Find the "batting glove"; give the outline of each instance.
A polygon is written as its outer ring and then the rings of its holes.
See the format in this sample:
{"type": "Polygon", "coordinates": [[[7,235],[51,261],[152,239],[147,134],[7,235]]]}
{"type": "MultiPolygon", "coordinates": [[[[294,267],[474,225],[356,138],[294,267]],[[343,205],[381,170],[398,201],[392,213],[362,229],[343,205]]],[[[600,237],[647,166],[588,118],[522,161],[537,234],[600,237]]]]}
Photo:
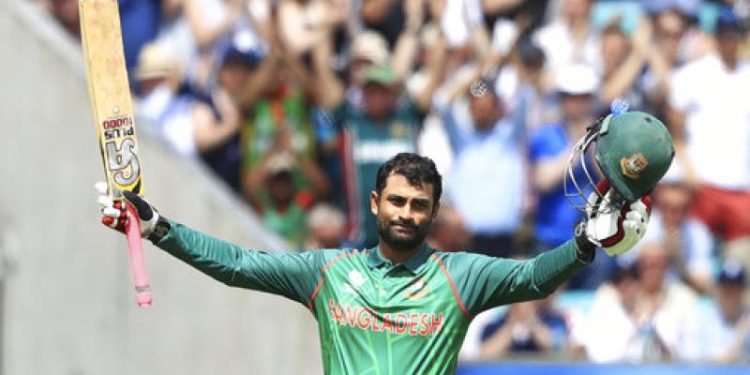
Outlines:
{"type": "Polygon", "coordinates": [[[589,195],[587,209],[586,208],[587,218],[585,225],[585,233],[589,242],[602,247],[608,255],[613,256],[623,254],[632,248],[645,234],[647,228],[651,206],[651,200],[649,196],[645,196],[631,203],[624,204],[620,210],[615,205],[615,192],[609,185],[608,181],[604,180],[598,184],[596,190],[601,193],[594,192],[589,195]]]}
{"type": "Polygon", "coordinates": [[[101,221],[104,225],[124,233],[129,218],[126,207],[126,203],[135,208],[139,220],[142,238],[147,238],[153,233],[160,218],[159,213],[145,200],[136,194],[126,191],[122,192],[123,198],[112,199],[107,193],[107,186],[106,182],[98,182],[94,185],[99,195],[97,201],[100,206],[102,215],[101,221]]]}

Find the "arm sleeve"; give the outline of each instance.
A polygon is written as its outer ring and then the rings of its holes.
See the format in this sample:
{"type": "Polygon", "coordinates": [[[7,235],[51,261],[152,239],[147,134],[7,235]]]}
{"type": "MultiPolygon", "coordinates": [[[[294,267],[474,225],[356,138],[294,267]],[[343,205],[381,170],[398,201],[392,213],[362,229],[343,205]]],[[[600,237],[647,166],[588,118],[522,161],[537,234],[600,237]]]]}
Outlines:
{"type": "Polygon", "coordinates": [[[326,256],[334,254],[336,250],[323,250],[299,253],[273,253],[251,250],[208,236],[178,223],[172,222],[172,226],[168,234],[155,245],[209,276],[227,285],[237,287],[256,290],[280,295],[304,304],[307,303],[319,278],[326,256]]]}
{"type": "Polygon", "coordinates": [[[483,255],[464,253],[457,253],[450,272],[455,275],[457,287],[461,298],[469,311],[473,315],[493,307],[523,301],[541,299],[549,295],[587,264],[577,258],[574,240],[570,240],[557,248],[541,254],[532,259],[522,260],[489,257],[483,255]]]}
{"type": "Polygon", "coordinates": [[[468,141],[469,133],[464,129],[460,128],[456,122],[454,104],[447,99],[442,93],[440,94],[436,94],[433,99],[433,106],[440,118],[448,138],[450,144],[455,153],[460,153],[468,141]]]}

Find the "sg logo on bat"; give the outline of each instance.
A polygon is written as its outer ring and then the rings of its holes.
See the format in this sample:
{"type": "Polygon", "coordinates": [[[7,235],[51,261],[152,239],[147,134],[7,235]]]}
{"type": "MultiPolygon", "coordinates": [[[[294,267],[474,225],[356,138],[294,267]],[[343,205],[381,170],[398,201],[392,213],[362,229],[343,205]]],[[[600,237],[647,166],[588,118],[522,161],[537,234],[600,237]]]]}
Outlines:
{"type": "Polygon", "coordinates": [[[110,118],[103,121],[101,128],[103,141],[105,146],[106,164],[107,173],[110,180],[120,191],[126,190],[131,191],[137,194],[140,193],[141,183],[141,168],[135,138],[135,128],[133,119],[129,116],[110,118]]]}

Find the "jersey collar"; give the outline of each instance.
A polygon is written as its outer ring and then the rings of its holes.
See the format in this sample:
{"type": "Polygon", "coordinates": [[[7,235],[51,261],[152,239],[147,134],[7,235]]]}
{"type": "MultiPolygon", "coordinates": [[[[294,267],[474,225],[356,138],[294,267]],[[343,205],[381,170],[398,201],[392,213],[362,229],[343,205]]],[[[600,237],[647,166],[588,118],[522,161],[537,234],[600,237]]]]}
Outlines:
{"type": "MultiPolygon", "coordinates": [[[[433,252],[435,251],[424,243],[419,250],[403,263],[404,267],[412,273],[416,273],[419,267],[424,264],[429,257],[433,252]]],[[[380,252],[379,246],[369,249],[367,261],[368,265],[373,268],[378,268],[390,262],[383,258],[380,252]]]]}

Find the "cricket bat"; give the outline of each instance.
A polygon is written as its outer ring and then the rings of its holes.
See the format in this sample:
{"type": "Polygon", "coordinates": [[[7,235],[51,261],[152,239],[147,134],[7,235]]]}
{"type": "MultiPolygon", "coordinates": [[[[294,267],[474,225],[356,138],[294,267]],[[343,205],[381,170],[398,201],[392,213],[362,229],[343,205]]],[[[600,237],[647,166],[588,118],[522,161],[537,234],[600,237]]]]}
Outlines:
{"type": "MultiPolygon", "coordinates": [[[[118,5],[117,0],[79,0],[81,34],[89,96],[108,188],[108,194],[113,198],[119,198],[122,191],[127,190],[143,196],[143,175],[139,157],[134,118],[124,54],[118,5]]],[[[127,210],[128,216],[126,232],[132,277],[135,285],[136,299],[138,306],[149,306],[152,302],[149,281],[146,269],[138,219],[135,209],[128,204],[127,210]]]]}

